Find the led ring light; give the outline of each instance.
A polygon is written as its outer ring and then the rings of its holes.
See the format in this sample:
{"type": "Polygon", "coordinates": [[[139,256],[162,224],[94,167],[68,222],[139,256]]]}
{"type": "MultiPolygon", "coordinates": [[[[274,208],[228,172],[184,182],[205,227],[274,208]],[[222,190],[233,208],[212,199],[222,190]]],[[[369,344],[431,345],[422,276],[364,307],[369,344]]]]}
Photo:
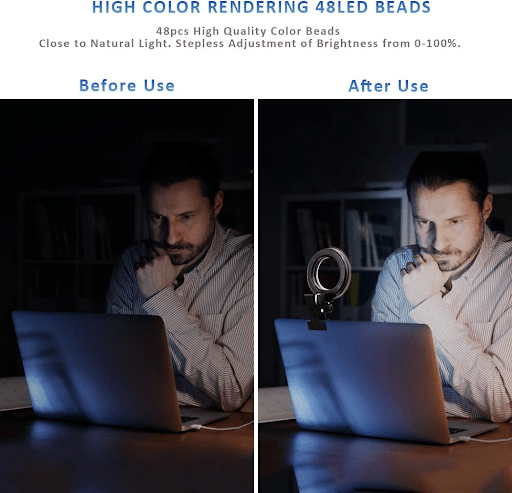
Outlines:
{"type": "Polygon", "coordinates": [[[332,300],[340,298],[347,290],[350,284],[351,276],[351,267],[349,259],[341,249],[334,247],[330,247],[321,250],[314,255],[308,263],[307,272],[307,282],[312,294],[323,293],[332,300]],[[322,285],[319,279],[319,270],[322,263],[329,258],[334,260],[339,268],[340,274],[339,278],[334,288],[328,289],[322,285]]]}

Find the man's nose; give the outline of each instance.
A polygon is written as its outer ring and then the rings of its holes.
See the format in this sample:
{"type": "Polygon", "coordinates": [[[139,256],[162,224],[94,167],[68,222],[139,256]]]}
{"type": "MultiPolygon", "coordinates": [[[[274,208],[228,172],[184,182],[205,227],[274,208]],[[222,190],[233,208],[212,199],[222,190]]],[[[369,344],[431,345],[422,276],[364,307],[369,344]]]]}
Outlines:
{"type": "Polygon", "coordinates": [[[432,223],[430,235],[430,243],[435,250],[440,251],[444,251],[448,245],[449,247],[449,240],[447,236],[445,231],[440,227],[433,224],[432,223]]]}
{"type": "Polygon", "coordinates": [[[169,245],[173,245],[177,243],[181,240],[181,234],[177,225],[171,221],[170,221],[168,225],[167,237],[166,240],[169,245]]]}

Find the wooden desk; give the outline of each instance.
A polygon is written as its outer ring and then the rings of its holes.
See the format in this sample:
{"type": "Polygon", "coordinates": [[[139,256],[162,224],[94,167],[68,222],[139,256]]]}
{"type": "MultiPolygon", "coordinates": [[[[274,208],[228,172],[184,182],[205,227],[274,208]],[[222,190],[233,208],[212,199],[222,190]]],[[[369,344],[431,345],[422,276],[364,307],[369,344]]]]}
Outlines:
{"type": "MultiPolygon", "coordinates": [[[[164,492],[168,493],[217,492],[252,492],[254,488],[254,454],[253,449],[254,425],[232,431],[194,430],[179,434],[146,432],[137,430],[35,419],[32,410],[0,412],[0,492],[5,493],[43,492],[62,493],[89,493],[164,492]]],[[[252,420],[253,413],[232,413],[229,417],[207,426],[220,428],[239,426],[252,420]]]]}
{"type": "MultiPolygon", "coordinates": [[[[429,493],[459,492],[468,493],[512,493],[512,442],[490,443],[469,442],[443,446],[418,444],[388,440],[345,436],[328,433],[301,431],[293,420],[259,425],[259,490],[263,493],[279,492],[322,493],[339,493],[361,491],[381,492],[398,491],[429,493]]],[[[500,424],[498,429],[477,437],[484,439],[512,438],[512,423],[500,424]]]]}

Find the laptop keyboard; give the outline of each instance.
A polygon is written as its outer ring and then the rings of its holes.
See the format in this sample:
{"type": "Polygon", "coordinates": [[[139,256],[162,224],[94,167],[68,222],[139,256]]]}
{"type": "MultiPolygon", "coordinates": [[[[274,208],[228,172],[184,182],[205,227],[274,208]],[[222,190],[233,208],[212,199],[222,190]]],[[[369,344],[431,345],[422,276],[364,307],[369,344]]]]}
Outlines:
{"type": "Polygon", "coordinates": [[[194,420],[200,419],[197,417],[187,416],[181,415],[181,419],[182,423],[187,422],[194,420]]]}
{"type": "Polygon", "coordinates": [[[467,431],[467,429],[459,428],[455,428],[449,427],[449,432],[450,434],[454,434],[460,432],[467,431]]]}

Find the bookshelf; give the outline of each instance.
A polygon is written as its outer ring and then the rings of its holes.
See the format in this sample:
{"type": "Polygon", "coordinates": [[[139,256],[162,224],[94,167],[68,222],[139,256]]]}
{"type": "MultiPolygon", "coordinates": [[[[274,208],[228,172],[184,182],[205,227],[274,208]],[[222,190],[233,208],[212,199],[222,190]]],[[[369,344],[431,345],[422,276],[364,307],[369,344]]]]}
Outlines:
{"type": "Polygon", "coordinates": [[[20,259],[17,303],[19,309],[84,312],[100,312],[105,310],[105,297],[113,267],[120,251],[134,241],[143,237],[144,215],[138,187],[122,187],[88,188],[21,193],[19,197],[19,233],[20,259]]]}
{"type": "MultiPolygon", "coordinates": [[[[338,246],[348,255],[352,266],[352,280],[350,288],[342,298],[336,301],[332,318],[346,320],[369,320],[371,313],[371,301],[383,261],[392,251],[401,246],[415,243],[414,229],[406,189],[394,189],[284,195],[281,202],[280,299],[280,317],[307,318],[308,314],[303,297],[309,290],[306,280],[306,266],[313,253],[328,246],[338,246]],[[371,224],[376,245],[372,246],[371,235],[365,234],[369,229],[364,224],[371,224]],[[360,235],[357,239],[357,230],[360,235]]],[[[489,221],[493,229],[500,229],[512,235],[512,184],[489,187],[494,196],[494,211],[489,221]]],[[[325,263],[321,268],[319,274],[323,285],[327,287],[336,282],[338,269],[325,263]]]]}

